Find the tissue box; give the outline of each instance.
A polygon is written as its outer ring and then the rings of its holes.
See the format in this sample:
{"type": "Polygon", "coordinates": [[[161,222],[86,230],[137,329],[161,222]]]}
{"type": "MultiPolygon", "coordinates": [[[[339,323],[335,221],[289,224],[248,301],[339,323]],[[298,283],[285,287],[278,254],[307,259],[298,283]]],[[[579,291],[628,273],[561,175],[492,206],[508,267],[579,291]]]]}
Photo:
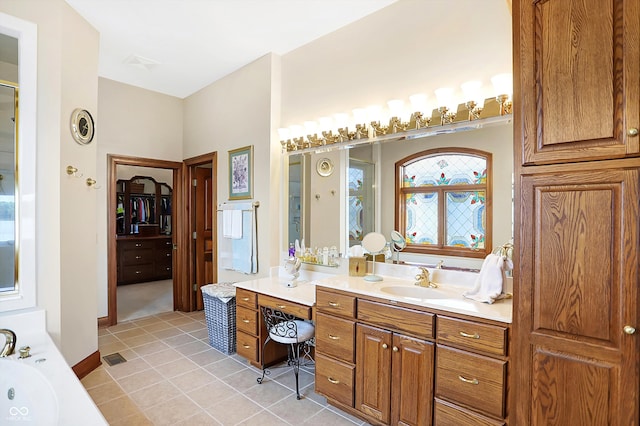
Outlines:
{"type": "Polygon", "coordinates": [[[367,265],[365,257],[349,257],[349,276],[365,276],[367,271],[367,265]]]}

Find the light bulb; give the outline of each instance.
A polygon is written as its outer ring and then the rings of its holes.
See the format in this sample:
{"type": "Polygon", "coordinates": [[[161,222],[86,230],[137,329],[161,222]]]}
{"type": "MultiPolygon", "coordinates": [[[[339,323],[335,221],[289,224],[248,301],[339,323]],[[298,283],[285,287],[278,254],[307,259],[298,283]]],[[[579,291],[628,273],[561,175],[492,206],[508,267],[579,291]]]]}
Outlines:
{"type": "Polygon", "coordinates": [[[290,127],[289,125],[290,132],[290,136],[293,138],[298,138],[302,136],[303,132],[303,127],[299,125],[291,125],[290,127]]]}
{"type": "Polygon", "coordinates": [[[325,117],[319,117],[318,120],[319,126],[319,130],[322,132],[326,132],[332,130],[333,126],[333,120],[332,118],[328,116],[323,116],[325,117]]]}
{"type": "Polygon", "coordinates": [[[387,104],[389,108],[389,112],[391,117],[396,117],[401,118],[404,114],[404,100],[395,99],[393,100],[388,100],[387,104]]]}
{"type": "Polygon", "coordinates": [[[426,111],[427,100],[427,96],[424,94],[414,94],[409,97],[412,107],[412,112],[422,112],[426,111]]]}
{"type": "Polygon", "coordinates": [[[482,101],[482,97],[480,89],[482,85],[482,81],[477,81],[469,81],[461,84],[461,88],[463,93],[465,102],[472,101],[479,103],[482,101]]]}
{"type": "Polygon", "coordinates": [[[357,108],[352,110],[353,114],[354,120],[356,124],[361,124],[366,122],[367,117],[367,113],[365,109],[363,108],[357,108]]]}
{"type": "Polygon", "coordinates": [[[317,133],[318,125],[318,123],[314,121],[305,121],[304,124],[305,134],[308,135],[313,135],[317,133]]]}
{"type": "Polygon", "coordinates": [[[337,128],[344,128],[348,126],[348,114],[344,113],[335,113],[334,116],[335,124],[337,128]]]}
{"type": "Polygon", "coordinates": [[[278,132],[280,140],[286,140],[290,139],[291,132],[289,128],[278,128],[278,132]]]}
{"type": "Polygon", "coordinates": [[[453,88],[443,87],[445,88],[440,88],[435,90],[436,97],[438,102],[438,107],[444,107],[451,108],[453,103],[453,88]]]}
{"type": "Polygon", "coordinates": [[[512,74],[508,73],[504,73],[502,74],[498,74],[491,78],[491,81],[494,87],[495,91],[497,95],[506,95],[510,96],[513,92],[513,79],[512,74]]]}

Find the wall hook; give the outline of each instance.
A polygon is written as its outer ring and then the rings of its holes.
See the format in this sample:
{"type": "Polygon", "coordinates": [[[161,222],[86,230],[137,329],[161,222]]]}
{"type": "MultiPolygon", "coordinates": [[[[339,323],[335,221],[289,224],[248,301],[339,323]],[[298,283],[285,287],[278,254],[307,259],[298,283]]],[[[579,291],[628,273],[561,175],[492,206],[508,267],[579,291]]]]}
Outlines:
{"type": "Polygon", "coordinates": [[[75,167],[70,165],[66,167],[66,172],[69,176],[73,176],[79,178],[83,176],[83,174],[76,174],[78,173],[78,169],[75,167]]]}
{"type": "Polygon", "coordinates": [[[87,178],[86,181],[87,186],[94,189],[99,189],[102,187],[96,185],[97,181],[96,180],[91,178],[87,178]]]}

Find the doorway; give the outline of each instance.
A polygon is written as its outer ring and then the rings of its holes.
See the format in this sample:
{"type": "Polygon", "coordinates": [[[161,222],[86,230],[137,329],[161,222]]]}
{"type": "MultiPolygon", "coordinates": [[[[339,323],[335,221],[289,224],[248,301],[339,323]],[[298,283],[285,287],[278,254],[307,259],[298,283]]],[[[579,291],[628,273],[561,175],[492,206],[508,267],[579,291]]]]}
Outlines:
{"type": "MultiPolygon", "coordinates": [[[[140,211],[132,216],[130,211],[127,216],[126,230],[137,237],[141,237],[139,241],[130,241],[134,247],[146,251],[137,255],[142,257],[154,249],[135,245],[148,242],[152,247],[160,243],[167,244],[167,256],[171,258],[170,263],[167,267],[171,270],[172,281],[169,285],[172,292],[172,300],[169,305],[170,310],[178,310],[187,311],[191,310],[187,285],[183,278],[185,230],[178,224],[182,223],[183,211],[183,164],[179,162],[124,156],[108,155],[108,162],[108,269],[108,314],[105,325],[115,325],[118,320],[118,281],[130,282],[135,281],[134,277],[123,277],[122,272],[118,270],[118,233],[122,234],[125,228],[122,217],[123,201],[122,195],[126,193],[127,207],[132,201],[130,195],[135,193],[118,180],[118,169],[125,167],[134,170],[164,170],[172,174],[171,181],[171,213],[166,215],[167,211],[157,212],[155,223],[151,224],[149,220],[139,220],[140,211]],[[164,234],[160,237],[160,226],[164,234]],[[152,236],[158,233],[158,239],[152,236]],[[136,169],[141,167],[146,169],[136,169]]],[[[163,193],[168,185],[162,182],[157,185],[158,197],[164,198],[163,193]]],[[[139,268],[131,273],[145,273],[144,268],[155,268],[156,263],[139,268]]],[[[137,179],[132,179],[131,183],[139,185],[137,179]]],[[[155,178],[149,180],[155,183],[155,178]]]]}
{"type": "Polygon", "coordinates": [[[188,246],[189,283],[192,283],[189,302],[192,310],[202,310],[204,306],[200,288],[205,285],[217,282],[216,211],[217,192],[216,188],[217,164],[217,153],[210,153],[184,160],[190,188],[185,192],[188,194],[187,209],[189,213],[189,232],[192,240],[188,246]]]}

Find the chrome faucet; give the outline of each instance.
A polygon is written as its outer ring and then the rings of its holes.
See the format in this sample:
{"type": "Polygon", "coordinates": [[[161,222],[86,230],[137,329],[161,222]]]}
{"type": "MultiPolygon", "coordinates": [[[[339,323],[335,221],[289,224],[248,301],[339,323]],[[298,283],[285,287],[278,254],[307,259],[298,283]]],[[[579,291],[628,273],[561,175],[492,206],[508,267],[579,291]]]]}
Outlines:
{"type": "Polygon", "coordinates": [[[420,271],[420,273],[415,276],[416,282],[413,284],[415,285],[423,287],[437,288],[437,284],[432,282],[430,279],[430,274],[427,268],[423,267],[419,267],[420,271]]]}
{"type": "Polygon", "coordinates": [[[6,357],[14,353],[15,345],[17,340],[16,335],[14,332],[8,329],[0,329],[0,335],[5,335],[5,343],[3,348],[0,353],[0,357],[6,357]]]}

